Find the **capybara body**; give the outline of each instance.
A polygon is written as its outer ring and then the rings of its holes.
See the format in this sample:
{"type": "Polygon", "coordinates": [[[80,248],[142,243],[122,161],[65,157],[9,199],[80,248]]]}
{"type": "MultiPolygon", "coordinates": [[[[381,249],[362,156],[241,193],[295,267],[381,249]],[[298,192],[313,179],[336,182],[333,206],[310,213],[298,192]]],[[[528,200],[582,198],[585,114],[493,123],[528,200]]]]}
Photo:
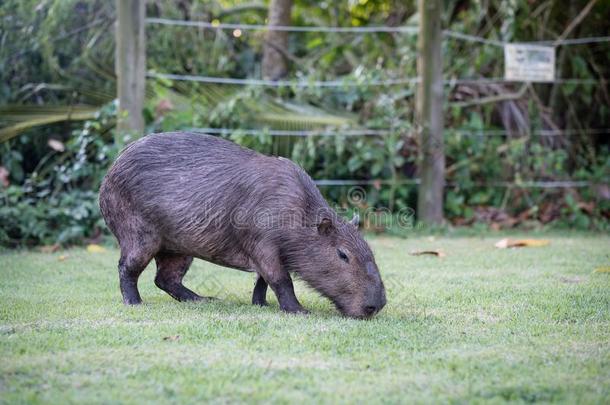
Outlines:
{"type": "Polygon", "coordinates": [[[154,257],[157,267],[155,284],[178,301],[197,300],[202,298],[181,283],[194,257],[224,266],[246,271],[255,271],[258,275],[252,298],[253,304],[266,305],[267,284],[272,287],[282,310],[289,312],[305,312],[295,296],[290,273],[295,273],[321,294],[330,299],[343,314],[359,318],[371,317],[385,305],[385,290],[372,253],[355,225],[342,219],[329,207],[312,180],[300,167],[287,159],[265,156],[218,137],[191,133],[168,133],[149,135],[131,144],[123,151],[107,174],[100,189],[100,208],[107,225],[116,237],[120,246],[119,277],[123,299],[126,304],[139,304],[141,300],[137,287],[138,276],[154,257]]]}

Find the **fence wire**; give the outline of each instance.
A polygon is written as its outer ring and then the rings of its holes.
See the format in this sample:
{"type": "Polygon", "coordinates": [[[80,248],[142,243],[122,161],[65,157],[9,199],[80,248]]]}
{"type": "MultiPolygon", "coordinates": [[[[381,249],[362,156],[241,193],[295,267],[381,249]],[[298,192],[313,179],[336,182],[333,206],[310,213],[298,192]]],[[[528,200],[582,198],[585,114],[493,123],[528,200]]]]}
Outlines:
{"type": "Polygon", "coordinates": [[[382,80],[377,79],[357,81],[359,80],[308,81],[282,80],[247,79],[216,77],[192,75],[169,74],[165,73],[148,72],[146,77],[170,80],[186,81],[218,84],[245,85],[275,87],[297,87],[301,88],[316,87],[333,87],[337,88],[346,87],[377,86],[387,86],[413,84],[419,83],[419,78],[386,79],[382,80]]]}
{"type": "MultiPolygon", "coordinates": [[[[398,79],[361,79],[320,81],[276,80],[230,78],[211,76],[187,75],[164,73],[159,73],[151,71],[147,73],[147,77],[166,80],[171,80],[197,82],[215,84],[244,85],[274,87],[289,87],[308,88],[313,87],[326,88],[342,88],[376,86],[389,86],[415,84],[420,82],[420,77],[410,77],[398,79]]],[[[522,83],[522,81],[513,80],[509,80],[502,78],[455,78],[443,80],[443,84],[447,86],[508,83],[522,83]]],[[[570,84],[574,85],[583,84],[598,84],[603,85],[610,81],[610,78],[594,79],[559,78],[552,81],[544,82],[536,82],[543,84],[570,84]]]]}
{"type": "MultiPolygon", "coordinates": [[[[233,78],[151,72],[146,77],[161,79],[217,84],[307,88],[311,87],[326,88],[343,88],[369,86],[387,86],[420,84],[420,77],[412,77],[393,79],[352,79],[323,81],[269,80],[246,78],[233,78]]],[[[392,33],[418,35],[419,28],[415,26],[374,26],[354,27],[261,25],[179,20],[160,18],[147,18],[145,23],[172,26],[194,27],[204,29],[299,32],[353,34],[382,33],[392,33]]],[[[265,134],[272,136],[308,137],[313,136],[382,136],[398,132],[396,129],[345,129],[299,130],[249,129],[214,128],[194,128],[193,131],[210,134],[227,135],[237,133],[248,136],[254,136],[265,134]]],[[[494,182],[475,184],[480,187],[526,188],[554,189],[591,187],[593,183],[586,181],[537,181],[494,182]]],[[[374,179],[364,180],[342,179],[319,179],[314,181],[319,186],[375,186],[420,185],[420,179],[374,179]]],[[[610,42],[610,36],[567,39],[556,41],[532,41],[521,43],[534,45],[563,46],[610,42]]],[[[443,30],[443,37],[499,47],[504,47],[508,42],[447,30],[443,30]]],[[[590,128],[581,130],[536,130],[524,135],[557,136],[584,134],[610,134],[610,128],[590,128]]],[[[443,81],[445,86],[509,83],[520,83],[521,81],[507,80],[503,78],[450,78],[443,81]]],[[[446,130],[445,133],[467,136],[510,136],[513,132],[504,130],[446,130]]],[[[546,84],[597,84],[606,85],[610,79],[606,78],[595,79],[557,78],[546,84]]],[[[458,185],[447,183],[449,187],[458,185]]]]}
{"type": "MultiPolygon", "coordinates": [[[[331,128],[312,130],[280,130],[265,128],[190,128],[189,131],[207,134],[222,135],[227,135],[238,134],[246,136],[254,136],[265,135],[282,137],[283,136],[293,137],[338,136],[352,137],[365,136],[386,136],[392,134],[408,132],[414,133],[416,129],[408,130],[410,129],[382,128],[373,129],[361,128],[331,128]]],[[[610,134],[610,128],[585,128],[587,129],[575,130],[533,130],[529,132],[525,132],[502,130],[463,130],[445,129],[445,135],[453,135],[473,137],[504,137],[516,135],[529,136],[540,136],[551,137],[581,135],[597,135],[610,134]]]]}
{"type": "MultiPolygon", "coordinates": [[[[573,181],[569,180],[555,181],[529,181],[507,182],[488,182],[484,183],[478,182],[474,184],[474,187],[520,188],[521,189],[551,189],[574,188],[584,188],[592,186],[593,183],[586,181],[573,181]]],[[[420,179],[417,178],[413,179],[402,179],[390,180],[384,179],[362,180],[324,179],[318,180],[314,180],[315,184],[319,186],[375,186],[416,185],[420,185],[420,179]]],[[[459,184],[448,182],[445,185],[449,187],[459,186],[459,184]]]]}
{"type": "MultiPolygon", "coordinates": [[[[191,21],[161,18],[147,18],[145,23],[172,26],[196,27],[206,29],[237,30],[300,32],[331,33],[405,33],[417,35],[419,31],[419,27],[415,26],[372,26],[350,27],[324,26],[295,26],[273,25],[265,25],[230,23],[222,23],[218,21],[207,22],[203,21],[191,21]]],[[[561,46],[568,45],[576,45],[605,42],[610,42],[610,36],[595,37],[568,39],[557,41],[531,41],[522,43],[529,44],[561,46]]],[[[490,39],[454,31],[444,30],[443,34],[447,37],[501,47],[511,42],[490,39]]]]}

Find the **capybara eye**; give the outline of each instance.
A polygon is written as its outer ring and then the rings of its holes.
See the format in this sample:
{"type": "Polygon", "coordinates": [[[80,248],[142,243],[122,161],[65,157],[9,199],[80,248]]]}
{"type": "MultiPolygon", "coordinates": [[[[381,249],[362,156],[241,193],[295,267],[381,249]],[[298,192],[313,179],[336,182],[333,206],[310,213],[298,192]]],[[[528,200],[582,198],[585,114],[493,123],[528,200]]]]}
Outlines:
{"type": "Polygon", "coordinates": [[[349,263],[349,259],[347,255],[342,251],[339,249],[337,249],[337,253],[340,259],[346,262],[347,263],[349,263]]]}

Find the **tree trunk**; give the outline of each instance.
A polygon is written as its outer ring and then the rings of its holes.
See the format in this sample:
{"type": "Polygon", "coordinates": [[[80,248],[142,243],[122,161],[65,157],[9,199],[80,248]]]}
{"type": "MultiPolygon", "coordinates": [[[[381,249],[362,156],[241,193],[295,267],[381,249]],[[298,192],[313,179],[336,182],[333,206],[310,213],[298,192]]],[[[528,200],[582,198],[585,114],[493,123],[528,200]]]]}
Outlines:
{"type": "Polygon", "coordinates": [[[116,63],[115,67],[117,78],[117,92],[119,100],[118,123],[118,130],[119,136],[125,133],[129,133],[139,136],[143,134],[144,129],[143,108],[145,88],[145,71],[146,67],[145,40],[145,0],[116,0],[117,19],[116,30],[116,52],[115,57],[116,63]]]}
{"type": "Polygon", "coordinates": [[[418,0],[418,6],[420,19],[418,73],[421,81],[418,94],[417,110],[420,123],[420,176],[421,182],[419,188],[417,214],[420,221],[430,224],[439,224],[443,222],[443,194],[445,179],[445,164],[443,130],[443,122],[442,31],[441,27],[442,11],[442,0],[418,0]]]}
{"type": "MultiPolygon", "coordinates": [[[[283,53],[287,51],[288,45],[288,32],[284,31],[267,31],[262,62],[262,74],[264,79],[277,80],[285,77],[288,72],[288,67],[287,60],[283,53]]],[[[268,26],[286,26],[291,25],[291,18],[292,0],[271,0],[268,17],[268,26]]]]}

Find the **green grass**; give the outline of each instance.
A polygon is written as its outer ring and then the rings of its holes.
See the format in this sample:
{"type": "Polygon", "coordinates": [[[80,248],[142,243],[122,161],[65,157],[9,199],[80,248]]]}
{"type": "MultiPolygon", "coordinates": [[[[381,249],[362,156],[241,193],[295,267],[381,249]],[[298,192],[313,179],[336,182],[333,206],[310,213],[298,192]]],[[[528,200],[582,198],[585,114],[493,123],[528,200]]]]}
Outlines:
{"type": "Polygon", "coordinates": [[[328,302],[299,283],[296,294],[312,314],[306,317],[279,313],[274,296],[268,309],[249,306],[254,276],[196,261],[186,278],[186,285],[203,294],[221,298],[213,303],[178,303],[154,286],[152,265],[143,273],[139,286],[145,305],[127,308],[121,304],[116,268],[117,250],[94,254],[78,249],[55,253],[13,252],[0,254],[0,401],[7,403],[32,402],[58,403],[139,402],[289,402],[300,401],[325,402],[523,402],[608,403],[610,396],[610,273],[592,273],[598,267],[610,265],[610,237],[597,235],[553,236],[549,247],[506,250],[493,248],[496,238],[377,238],[370,240],[387,287],[388,305],[374,320],[362,321],[341,318],[328,302]],[[441,247],[448,256],[444,258],[410,256],[409,251],[441,247]],[[177,341],[163,338],[178,335],[177,341]]]}

